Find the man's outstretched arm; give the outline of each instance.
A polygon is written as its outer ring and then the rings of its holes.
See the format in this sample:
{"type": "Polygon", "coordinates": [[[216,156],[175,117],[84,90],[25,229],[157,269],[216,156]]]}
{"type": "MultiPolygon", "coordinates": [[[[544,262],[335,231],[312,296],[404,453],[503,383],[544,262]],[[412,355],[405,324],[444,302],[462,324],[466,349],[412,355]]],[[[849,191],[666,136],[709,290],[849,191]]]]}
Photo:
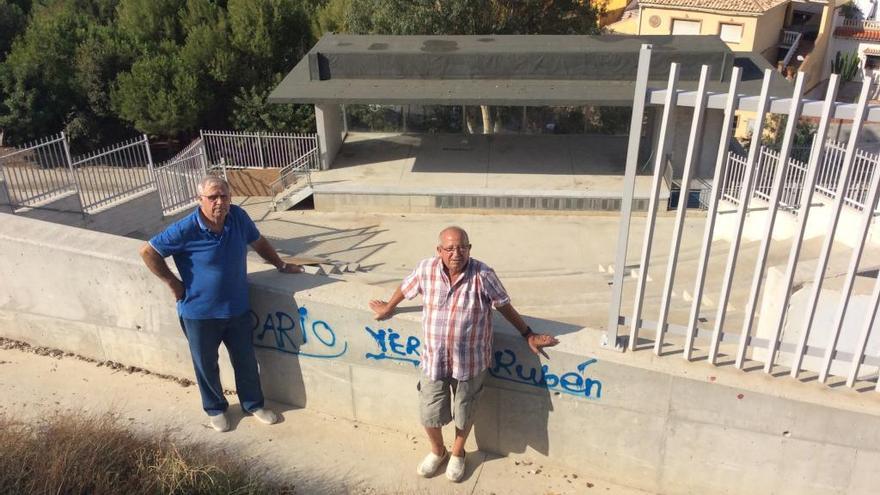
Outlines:
{"type": "Polygon", "coordinates": [[[181,281],[172,273],[164,259],[149,243],[145,243],[140,250],[141,257],[147,267],[150,271],[167,285],[172,292],[176,300],[182,300],[185,294],[185,290],[181,281]]]}
{"type": "Polygon", "coordinates": [[[557,345],[560,342],[554,337],[549,335],[536,333],[532,331],[512,304],[509,303],[505,305],[496,307],[505,319],[513,325],[526,340],[532,352],[548,357],[543,348],[557,345]]]}
{"type": "Polygon", "coordinates": [[[392,316],[397,305],[405,299],[400,287],[397,287],[393,293],[389,301],[375,300],[370,301],[369,306],[374,311],[376,320],[384,320],[389,318],[392,316]]]}
{"type": "Polygon", "coordinates": [[[261,236],[250,245],[258,255],[266,261],[274,266],[283,273],[302,273],[305,269],[300,265],[292,263],[287,263],[282,260],[274,248],[265,237],[261,236]]]}

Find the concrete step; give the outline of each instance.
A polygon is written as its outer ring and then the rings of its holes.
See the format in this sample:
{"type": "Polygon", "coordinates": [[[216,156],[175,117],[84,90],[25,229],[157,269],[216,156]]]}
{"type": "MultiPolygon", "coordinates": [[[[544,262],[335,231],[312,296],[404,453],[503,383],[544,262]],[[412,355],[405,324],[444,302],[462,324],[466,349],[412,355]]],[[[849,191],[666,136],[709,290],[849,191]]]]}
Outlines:
{"type": "Polygon", "coordinates": [[[273,211],[285,211],[289,210],[313,194],[313,190],[311,186],[304,186],[297,184],[278,194],[273,201],[273,211]]]}

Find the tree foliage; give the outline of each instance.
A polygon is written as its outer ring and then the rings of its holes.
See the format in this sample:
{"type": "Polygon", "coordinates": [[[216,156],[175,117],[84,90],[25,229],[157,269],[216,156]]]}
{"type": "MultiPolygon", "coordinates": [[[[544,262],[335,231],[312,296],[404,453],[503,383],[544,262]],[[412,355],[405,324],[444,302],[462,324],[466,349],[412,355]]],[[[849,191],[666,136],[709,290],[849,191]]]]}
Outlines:
{"type": "Polygon", "coordinates": [[[243,126],[250,128],[296,131],[314,128],[312,111],[293,105],[269,106],[265,100],[273,86],[290,70],[314,42],[310,19],[318,3],[295,0],[59,0],[37,0],[32,7],[30,0],[0,0],[0,125],[9,140],[17,143],[65,130],[78,146],[101,144],[140,132],[169,137],[185,137],[203,127],[243,126]]]}
{"type": "Polygon", "coordinates": [[[431,34],[466,35],[497,34],[598,34],[597,19],[597,9],[588,2],[577,0],[446,0],[439,2],[432,0],[350,0],[345,23],[351,33],[363,34],[427,35],[431,34]]]}
{"type": "Polygon", "coordinates": [[[0,128],[10,142],[18,143],[65,130],[78,146],[104,144],[141,131],[160,137],[187,137],[201,128],[233,127],[238,129],[300,131],[314,129],[313,109],[305,105],[268,105],[268,93],[311,47],[317,36],[327,31],[390,34],[596,34],[596,12],[589,1],[575,0],[0,0],[0,128]]]}

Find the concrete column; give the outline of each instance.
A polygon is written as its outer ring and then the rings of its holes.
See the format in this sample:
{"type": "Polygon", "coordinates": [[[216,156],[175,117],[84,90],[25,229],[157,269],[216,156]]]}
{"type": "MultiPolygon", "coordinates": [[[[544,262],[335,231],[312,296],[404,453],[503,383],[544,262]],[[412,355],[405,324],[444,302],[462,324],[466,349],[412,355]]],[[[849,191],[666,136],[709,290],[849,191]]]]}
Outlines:
{"type": "Polygon", "coordinates": [[[315,104],[315,110],[316,126],[319,139],[319,144],[321,156],[322,169],[329,169],[344,140],[346,135],[342,110],[341,105],[323,104],[315,104]]]}

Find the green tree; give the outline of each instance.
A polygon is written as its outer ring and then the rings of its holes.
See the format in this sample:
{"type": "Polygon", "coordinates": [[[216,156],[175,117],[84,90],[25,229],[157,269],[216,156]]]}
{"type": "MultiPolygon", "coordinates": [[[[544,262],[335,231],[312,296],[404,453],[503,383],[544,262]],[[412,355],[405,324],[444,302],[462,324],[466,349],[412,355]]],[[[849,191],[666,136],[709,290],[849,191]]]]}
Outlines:
{"type": "Polygon", "coordinates": [[[112,95],[113,106],[121,117],[133,123],[136,128],[149,134],[171,136],[194,130],[199,122],[199,116],[204,110],[205,101],[200,93],[197,77],[183,61],[174,44],[164,43],[160,53],[142,58],[135,62],[130,71],[119,75],[118,84],[112,95]]]}
{"type": "Polygon", "coordinates": [[[574,0],[448,0],[441,2],[430,0],[350,0],[350,5],[346,13],[345,25],[355,34],[398,34],[402,35],[455,34],[599,34],[597,22],[598,10],[589,2],[574,0]]]}
{"type": "Polygon", "coordinates": [[[266,101],[271,88],[262,90],[253,88],[242,88],[239,94],[235,96],[234,101],[232,124],[235,129],[253,131],[270,131],[315,132],[314,111],[312,105],[280,104],[271,104],[266,101]]]}
{"type": "Polygon", "coordinates": [[[227,6],[233,47],[242,55],[244,64],[243,68],[242,86],[247,87],[273,79],[278,73],[287,71],[298,62],[314,42],[311,32],[309,20],[301,3],[294,0],[230,0],[227,6]]]}
{"type": "Polygon", "coordinates": [[[146,47],[152,48],[169,41],[177,44],[183,42],[183,34],[180,24],[180,12],[183,6],[181,0],[120,0],[117,9],[117,21],[121,33],[146,47]]]}
{"type": "Polygon", "coordinates": [[[0,0],[0,61],[3,60],[10,49],[13,41],[19,34],[23,32],[27,24],[27,20],[26,11],[19,2],[7,0],[0,0]]]}
{"type": "Polygon", "coordinates": [[[24,33],[14,41],[0,73],[0,92],[4,97],[4,107],[0,113],[0,127],[8,130],[14,143],[58,132],[75,112],[86,105],[74,78],[69,75],[76,73],[75,58],[77,45],[89,23],[88,16],[77,12],[73,5],[69,3],[38,8],[24,33]]]}

